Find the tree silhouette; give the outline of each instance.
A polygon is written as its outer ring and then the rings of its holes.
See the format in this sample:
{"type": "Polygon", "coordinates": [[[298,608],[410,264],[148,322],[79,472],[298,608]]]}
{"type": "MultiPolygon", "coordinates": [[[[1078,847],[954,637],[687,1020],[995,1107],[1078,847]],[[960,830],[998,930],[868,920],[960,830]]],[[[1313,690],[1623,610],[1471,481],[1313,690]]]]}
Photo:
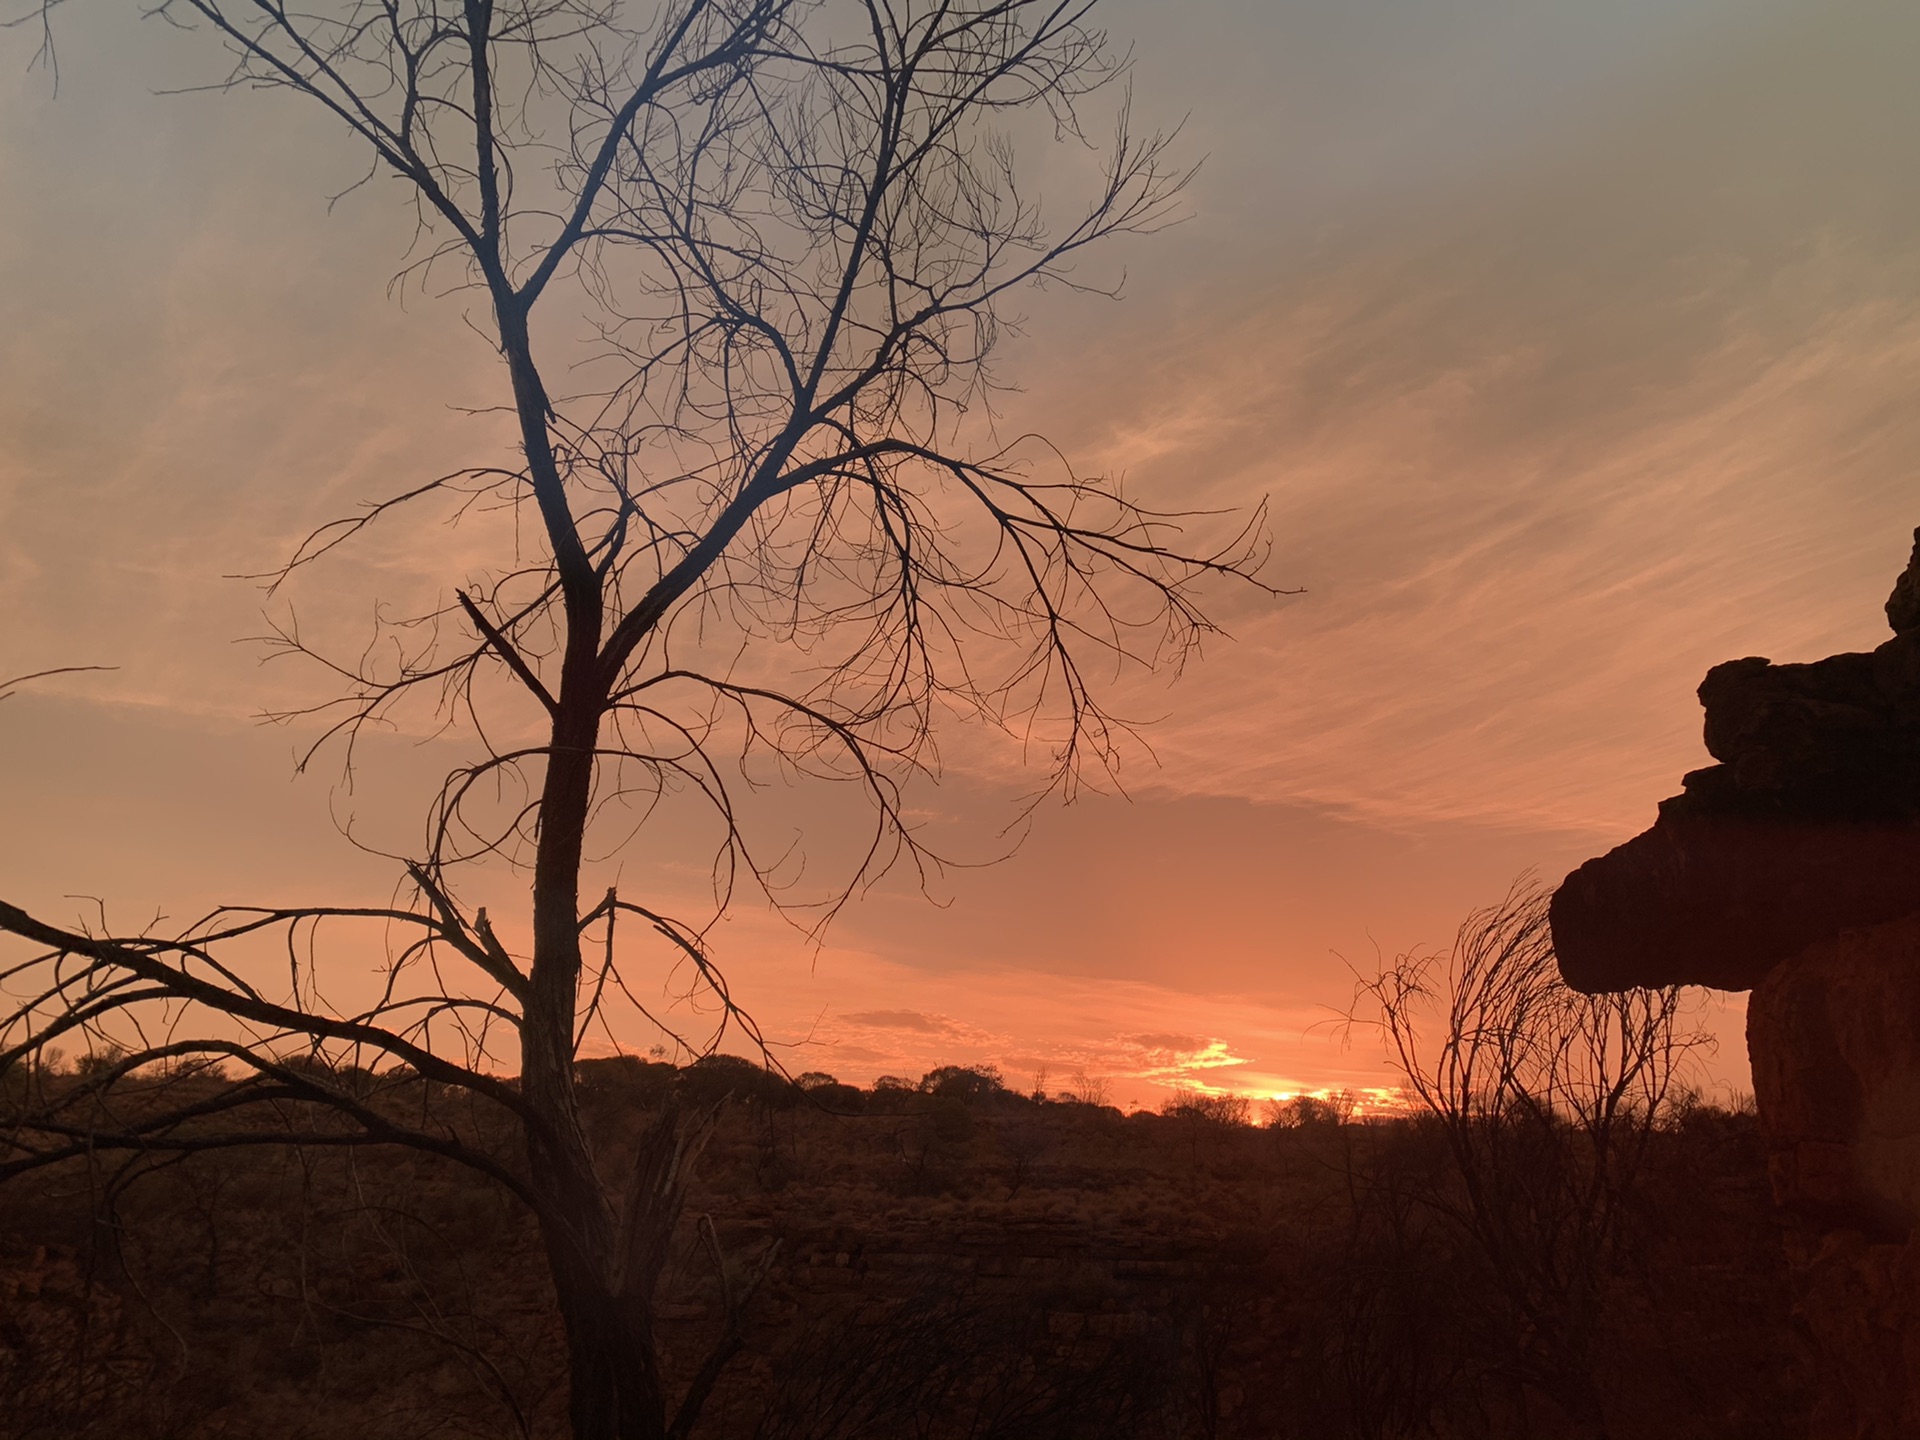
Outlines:
{"type": "Polygon", "coordinates": [[[1524,875],[1500,902],[1469,914],[1450,953],[1403,953],[1358,987],[1413,1102],[1443,1136],[1450,1163],[1445,1179],[1422,1191],[1422,1200],[1458,1228],[1477,1252],[1518,1336],[1510,1372],[1552,1398],[1582,1437],[1607,1434],[1596,1353],[1605,1282],[1619,1259],[1650,1143],[1706,1034],[1689,1026],[1688,1006],[1680,986],[1588,996],[1561,980],[1548,922],[1549,891],[1524,875]]]}
{"type": "Polygon", "coordinates": [[[1193,587],[1257,568],[1261,518],[1229,522],[1216,545],[1187,539],[1188,515],[1144,509],[1112,482],[1078,474],[1035,436],[998,443],[982,421],[1013,296],[1036,284],[1096,289],[1073,269],[1082,250],[1165,223],[1187,173],[1127,124],[1122,62],[1091,22],[1092,0],[676,0],[635,15],[613,0],[160,0],[154,12],[224,46],[227,88],[287,90],[328,113],[409,196],[422,236],[409,272],[482,298],[518,443],[513,458],[416,483],[315,531],[270,579],[275,585],[404,510],[508,511],[521,521],[514,549],[350,661],[318,653],[289,621],[277,643],[331,667],[340,693],[316,713],[343,745],[416,702],[466,726],[473,758],[446,778],[392,905],[224,909],[167,934],[56,924],[0,903],[0,928],[33,947],[8,963],[0,1064],[33,1079],[10,1089],[0,1176],[85,1155],[143,1165],[214,1147],[282,1143],[409,1146],[469,1167],[513,1191],[537,1216],[568,1340],[573,1433],[585,1440],[686,1435],[733,1349],[750,1276],[723,1270],[729,1313],[719,1344],[671,1396],[654,1334],[656,1295],[705,1118],[668,1106],[615,1175],[578,1120],[574,1058],[612,1004],[637,1006],[632,966],[675,964],[729,1016],[739,1016],[696,928],[626,894],[580,895],[589,834],[652,820],[691,797],[718,820],[713,865],[721,905],[742,884],[776,892],[785,852],[764,853],[745,806],[756,784],[814,779],[858,788],[872,825],[813,921],[894,865],[930,863],[903,810],[903,784],[932,767],[935,717],[952,711],[1009,728],[1045,748],[1056,784],[1114,758],[1117,731],[1088,666],[1177,666],[1209,628],[1193,587]],[[1035,127],[1099,160],[1089,203],[1055,225],[1020,180],[1011,131],[1035,127]],[[531,873],[531,915],[512,927],[462,897],[489,862],[531,873]],[[336,1004],[340,951],[368,925],[386,941],[377,996],[336,1004]],[[47,1084],[39,1053],[74,1040],[125,1046],[75,1084],[47,1084]],[[396,1086],[440,1087],[494,1118],[465,1129],[395,1103],[396,1086]],[[560,366],[568,314],[589,315],[590,359],[560,366]],[[1116,129],[1094,145],[1081,120],[1103,90],[1116,129]],[[517,1147],[483,1143],[503,1125],[517,1147]]]}

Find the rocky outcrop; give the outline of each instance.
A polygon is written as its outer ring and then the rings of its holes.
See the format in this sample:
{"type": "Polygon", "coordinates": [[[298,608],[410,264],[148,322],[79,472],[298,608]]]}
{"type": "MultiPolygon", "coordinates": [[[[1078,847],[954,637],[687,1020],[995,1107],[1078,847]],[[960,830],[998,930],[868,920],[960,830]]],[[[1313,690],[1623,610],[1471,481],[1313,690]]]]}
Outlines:
{"type": "Polygon", "coordinates": [[[1895,637],[1872,651],[1783,666],[1755,657],[1715,666],[1700,687],[1707,748],[1718,764],[1689,774],[1650,830],[1571,873],[1553,897],[1553,940],[1567,983],[1588,992],[1688,983],[1752,990],[1747,1026],[1755,1093],[1805,1334],[1814,1349],[1821,1390],[1811,1431],[1817,1440],[1889,1440],[1920,1435],[1920,947],[1920,530],[1912,559],[1885,605],[1895,637]]]}
{"type": "Polygon", "coordinates": [[[1570,874],[1554,897],[1551,922],[1562,971],[1569,984],[1589,992],[1679,983],[1750,989],[1778,962],[1849,927],[1878,924],[1920,911],[1920,530],[1913,559],[1885,606],[1896,636],[1871,652],[1841,654],[1808,664],[1775,664],[1757,656],[1716,665],[1700,686],[1707,751],[1720,763],[1684,776],[1682,794],[1663,802],[1654,827],[1570,874]]]}
{"type": "Polygon", "coordinates": [[[1749,1048],[1774,1197],[1783,1214],[1788,1258],[1796,1279],[1798,1316],[1819,1355],[1820,1393],[1812,1427],[1816,1440],[1920,1436],[1920,1250],[1914,1231],[1920,1212],[1920,916],[1890,924],[1844,933],[1780,962],[1754,989],[1748,1012],[1749,1048]]]}
{"type": "Polygon", "coordinates": [[[1899,579],[1885,606],[1888,622],[1898,636],[1920,630],[1920,529],[1916,529],[1914,553],[1906,570],[1899,579]]]}

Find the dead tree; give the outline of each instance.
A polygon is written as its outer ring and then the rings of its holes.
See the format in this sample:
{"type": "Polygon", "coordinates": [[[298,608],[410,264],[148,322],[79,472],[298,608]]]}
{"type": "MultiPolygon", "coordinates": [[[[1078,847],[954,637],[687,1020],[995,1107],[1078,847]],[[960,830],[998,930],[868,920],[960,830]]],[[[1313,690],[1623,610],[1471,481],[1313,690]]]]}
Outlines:
{"type": "Polygon", "coordinates": [[[1691,1055],[1707,1038],[1688,1028],[1680,987],[1587,996],[1560,979],[1547,919],[1548,891],[1525,878],[1500,902],[1467,917],[1450,952],[1403,954],[1359,988],[1369,1023],[1377,1023],[1414,1104],[1444,1134],[1451,1174],[1422,1193],[1423,1201],[1453,1222],[1479,1255],[1517,1337],[1512,1377],[1548,1396],[1584,1435],[1604,1436],[1605,1420],[1594,1369],[1599,1314],[1650,1140],[1691,1055]]]}
{"type": "Polygon", "coordinates": [[[467,728],[474,758],[448,777],[391,906],[224,909],[181,931],[120,933],[0,906],[0,928],[27,946],[10,960],[0,1064],[26,1073],[43,1047],[92,1037],[127,1047],[80,1085],[12,1089],[0,1176],[78,1156],[162,1157],[222,1146],[286,1143],[287,1125],[250,1122],[264,1102],[323,1117],[299,1124],[303,1144],[407,1145],[473,1168],[514,1192],[538,1217],[568,1339],[573,1433],[584,1440],[685,1435],[734,1344],[736,1328],[672,1397],[654,1336],[656,1294],[700,1125],[667,1113],[623,1176],[605,1176],[576,1113],[575,1053],[615,1000],[638,1007],[631,967],[664,956],[733,1015],[699,931],[624,893],[581,898],[588,838],[697,800],[715,818],[716,897],[783,880],[751,824],[752,787],[807,779],[856,786],[873,821],[863,849],[812,919],[893,865],[929,862],[903,811],[902,785],[932,767],[935,716],[954,711],[1010,728],[1048,753],[1057,783],[1113,758],[1117,732],[1088,668],[1176,666],[1208,630],[1195,585],[1257,568],[1261,523],[1145,509],[1107,480],[1078,474],[1033,436],[1000,443],[983,421],[1012,297],[1036,284],[1099,289],[1075,264],[1092,246],[1163,224],[1185,179],[1162,138],[1129,130],[1120,63],[1082,0],[670,0],[657,7],[592,0],[160,0],[153,10],[224,47],[226,88],[289,91],[345,129],[418,212],[420,242],[407,274],[469,297],[500,358],[514,453],[411,486],[315,532],[270,580],[288,584],[366,528],[417,513],[513,513],[519,530],[494,566],[350,661],[317,654],[290,621],[279,643],[331,666],[342,687],[321,718],[340,744],[415,703],[467,728]],[[1021,181],[1012,135],[1022,128],[1088,157],[1085,205],[1046,215],[1021,181]],[[381,1087],[400,1074],[489,1112],[519,1140],[504,1151],[389,1102],[381,1087]],[[387,937],[380,993],[351,1002],[337,961],[356,925],[387,937]],[[531,874],[531,912],[510,921],[465,899],[488,864],[531,874]],[[142,1082],[164,1063],[183,1089],[142,1082]],[[571,317],[589,316],[585,363],[571,317]],[[1096,108],[1115,128],[1088,138],[1096,108]]]}

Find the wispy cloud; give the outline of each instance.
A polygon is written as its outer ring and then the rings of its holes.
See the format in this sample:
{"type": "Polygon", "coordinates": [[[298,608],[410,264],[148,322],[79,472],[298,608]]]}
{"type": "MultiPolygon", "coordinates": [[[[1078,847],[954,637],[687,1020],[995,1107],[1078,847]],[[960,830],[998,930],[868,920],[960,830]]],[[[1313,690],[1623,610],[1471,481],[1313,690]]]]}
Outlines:
{"type": "Polygon", "coordinates": [[[970,1033],[969,1028],[942,1017],[911,1010],[879,1010],[845,1014],[839,1017],[843,1023],[865,1029],[901,1031],[943,1036],[962,1036],[970,1033]]]}
{"type": "Polygon", "coordinates": [[[1840,14],[1750,30],[1636,93],[1633,110],[1600,115],[1551,159],[1418,199],[1377,227],[1352,227],[1319,253],[1219,277],[1188,249],[1189,278],[1148,294],[1104,347],[1037,351],[1075,378],[1036,392],[1015,418],[1063,431],[1071,451],[1127,477],[1139,493],[1203,507],[1270,501],[1275,550],[1269,578],[1308,592],[1278,605],[1223,590],[1214,601],[1232,636],[1169,692],[1140,684],[1122,708],[1169,717],[1148,736],[1159,764],[1136,766],[1131,783],[1186,793],[1319,801],[1393,822],[1471,818],[1631,832],[1701,757],[1692,688],[1711,663],[1746,652],[1801,657],[1885,639],[1877,610],[1920,519],[1910,479],[1920,455],[1920,266],[1908,238],[1920,214],[1920,184],[1886,150],[1885,126],[1920,121],[1920,104],[1874,52],[1917,38],[1914,16],[1846,5],[1840,14]]]}

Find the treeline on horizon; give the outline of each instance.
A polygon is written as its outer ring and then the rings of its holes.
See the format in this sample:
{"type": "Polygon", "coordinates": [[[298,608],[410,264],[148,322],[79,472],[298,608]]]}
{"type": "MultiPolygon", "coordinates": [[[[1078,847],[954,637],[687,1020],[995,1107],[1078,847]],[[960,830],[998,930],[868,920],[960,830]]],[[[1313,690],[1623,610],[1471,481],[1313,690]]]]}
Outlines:
{"type": "Polygon", "coordinates": [[[899,1106],[915,1097],[983,1104],[1086,1106],[1119,1114],[1150,1114],[1232,1126],[1288,1126],[1379,1122],[1398,1112],[1365,1111],[1351,1089],[1264,1098],[1176,1085],[1157,1107],[1127,1110],[1112,1103],[1110,1078],[1077,1069],[1069,1074],[1065,1088],[1048,1090],[1049,1070],[1040,1068],[1026,1087],[1009,1085],[999,1067],[984,1062],[936,1065],[917,1080],[883,1073],[865,1088],[817,1069],[793,1074],[733,1054],[715,1053],[678,1067],[659,1059],[624,1055],[585,1059],[577,1067],[583,1086],[612,1084],[663,1097],[671,1091],[693,1104],[743,1099],[777,1107],[803,1105],[858,1113],[875,1106],[899,1106]]]}
{"type": "MultiPolygon", "coordinates": [[[[1008,1084],[999,1066],[986,1062],[938,1065],[917,1079],[883,1073],[865,1088],[818,1069],[792,1073],[774,1063],[717,1051],[678,1065],[655,1053],[646,1057],[623,1053],[577,1060],[576,1075],[585,1086],[613,1084],[633,1093],[663,1098],[670,1093],[686,1103],[713,1105],[739,1099],[778,1107],[809,1104],[829,1109],[856,1108],[912,1096],[1090,1106],[1135,1114],[1111,1102],[1111,1077],[1073,1070],[1065,1088],[1048,1091],[1049,1068],[1041,1067],[1026,1088],[1008,1084]]],[[[1383,1107],[1375,1091],[1364,1102],[1350,1087],[1263,1097],[1176,1084],[1154,1109],[1159,1114],[1241,1126],[1377,1123],[1412,1114],[1414,1102],[1403,1091],[1394,1106],[1383,1107]]],[[[376,1070],[333,1061],[319,1051],[280,1057],[280,1065],[320,1071],[339,1083],[363,1091],[418,1081],[417,1073],[403,1064],[376,1070]]],[[[57,1047],[34,1069],[42,1084],[99,1077],[121,1065],[128,1056],[124,1048],[108,1045],[70,1060],[57,1047]]],[[[142,1068],[151,1079],[200,1078],[216,1082],[229,1078],[228,1066],[196,1058],[182,1065],[153,1064],[142,1068]]],[[[1736,1096],[1736,1108],[1749,1102],[1736,1096]]]]}

